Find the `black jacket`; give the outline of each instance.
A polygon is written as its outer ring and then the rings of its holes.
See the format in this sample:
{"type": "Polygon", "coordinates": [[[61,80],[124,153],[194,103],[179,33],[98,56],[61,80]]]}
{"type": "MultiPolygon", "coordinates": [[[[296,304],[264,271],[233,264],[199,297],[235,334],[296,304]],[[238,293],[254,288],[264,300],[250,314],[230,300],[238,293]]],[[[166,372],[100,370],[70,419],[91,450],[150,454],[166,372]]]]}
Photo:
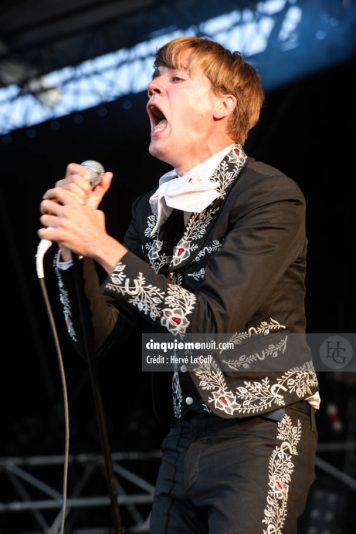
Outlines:
{"type": "MultiPolygon", "coordinates": [[[[123,244],[129,249],[103,287],[113,306],[119,308],[125,317],[141,316],[151,324],[155,332],[168,332],[180,338],[192,333],[227,334],[238,349],[234,356],[215,352],[209,363],[196,364],[189,366],[189,373],[205,405],[220,417],[244,417],[264,413],[308,397],[317,391],[318,385],[309,349],[304,341],[305,317],[304,313],[306,253],[305,218],[305,203],[303,195],[296,183],[274,168],[246,157],[237,144],[217,168],[212,178],[219,181],[220,197],[202,212],[192,214],[181,236],[178,225],[169,218],[159,231],[152,235],[156,220],[149,203],[150,192],[137,200],[133,207],[133,216],[123,244]]],[[[180,415],[184,399],[176,379],[176,403],[176,415],[180,415]]],[[[102,341],[114,328],[118,314],[110,313],[111,326],[103,328],[102,341]]],[[[95,319],[98,325],[109,319],[104,312],[95,319]]],[[[72,314],[69,302],[66,314],[73,331],[72,314]]],[[[104,310],[106,305],[90,306],[94,316],[96,307],[104,310]]]]}

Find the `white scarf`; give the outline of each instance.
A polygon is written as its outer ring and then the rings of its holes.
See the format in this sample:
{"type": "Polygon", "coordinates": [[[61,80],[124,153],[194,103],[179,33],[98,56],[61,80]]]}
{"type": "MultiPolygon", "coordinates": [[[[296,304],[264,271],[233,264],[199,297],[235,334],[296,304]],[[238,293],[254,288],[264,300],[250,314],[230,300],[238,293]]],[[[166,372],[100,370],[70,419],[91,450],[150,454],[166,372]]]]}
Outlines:
{"type": "Polygon", "coordinates": [[[216,189],[220,184],[216,181],[212,181],[210,178],[216,168],[225,156],[231,150],[232,144],[219,152],[207,160],[201,163],[182,176],[178,176],[175,170],[169,171],[160,178],[158,188],[149,199],[150,204],[152,211],[157,217],[157,222],[151,233],[151,237],[168,218],[173,210],[176,209],[189,213],[202,211],[221,195],[216,189]]]}

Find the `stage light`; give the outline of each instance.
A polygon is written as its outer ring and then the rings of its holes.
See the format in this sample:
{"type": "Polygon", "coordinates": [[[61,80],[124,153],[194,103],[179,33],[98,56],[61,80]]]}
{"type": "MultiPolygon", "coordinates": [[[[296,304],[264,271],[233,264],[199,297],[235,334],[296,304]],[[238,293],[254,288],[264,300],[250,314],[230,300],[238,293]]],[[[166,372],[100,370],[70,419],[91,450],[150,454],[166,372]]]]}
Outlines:
{"type": "MultiPolygon", "coordinates": [[[[232,50],[238,50],[256,66],[261,76],[263,86],[266,91],[343,60],[351,56],[354,41],[351,7],[340,3],[336,10],[333,2],[327,2],[317,9],[310,3],[299,0],[267,0],[228,11],[223,2],[216,9],[227,11],[189,27],[189,17],[185,20],[177,18],[176,26],[152,32],[149,38],[129,48],[123,48],[85,61],[76,66],[68,66],[40,77],[27,73],[27,83],[23,82],[25,73],[20,63],[13,62],[11,71],[7,69],[7,86],[0,89],[0,134],[71,114],[144,91],[151,78],[154,56],[157,49],[172,38],[185,35],[205,36],[217,41],[232,50]]],[[[1,65],[3,71],[4,64],[2,60],[1,65]]]]}

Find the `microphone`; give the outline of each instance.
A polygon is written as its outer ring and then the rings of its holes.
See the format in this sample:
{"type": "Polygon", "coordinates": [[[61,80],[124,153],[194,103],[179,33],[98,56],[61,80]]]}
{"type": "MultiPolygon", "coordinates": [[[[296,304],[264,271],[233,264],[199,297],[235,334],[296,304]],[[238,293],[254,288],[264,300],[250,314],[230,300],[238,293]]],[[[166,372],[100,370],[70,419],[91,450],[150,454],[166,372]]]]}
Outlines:
{"type": "MultiPolygon", "coordinates": [[[[80,165],[86,169],[88,175],[88,179],[91,187],[93,188],[100,184],[103,175],[105,171],[103,166],[98,162],[94,160],[86,160],[80,164],[80,165]]],[[[45,239],[41,239],[37,249],[36,258],[36,269],[38,278],[44,278],[43,260],[44,256],[53,243],[52,241],[45,239]]]]}
{"type": "Polygon", "coordinates": [[[85,160],[85,161],[80,164],[80,165],[86,169],[88,174],[90,175],[89,182],[92,188],[96,187],[101,182],[102,176],[103,175],[105,171],[103,166],[98,162],[94,160],[85,160]]]}

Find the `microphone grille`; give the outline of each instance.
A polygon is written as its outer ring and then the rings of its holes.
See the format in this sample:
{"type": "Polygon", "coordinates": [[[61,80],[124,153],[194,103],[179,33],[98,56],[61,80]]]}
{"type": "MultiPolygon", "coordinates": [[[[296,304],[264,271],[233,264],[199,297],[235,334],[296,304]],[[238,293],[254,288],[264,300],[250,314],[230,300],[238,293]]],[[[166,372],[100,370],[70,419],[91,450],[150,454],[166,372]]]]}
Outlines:
{"type": "Polygon", "coordinates": [[[90,183],[91,187],[94,187],[100,183],[102,175],[105,171],[103,166],[98,162],[94,160],[86,160],[80,164],[86,169],[90,176],[90,183]]]}

